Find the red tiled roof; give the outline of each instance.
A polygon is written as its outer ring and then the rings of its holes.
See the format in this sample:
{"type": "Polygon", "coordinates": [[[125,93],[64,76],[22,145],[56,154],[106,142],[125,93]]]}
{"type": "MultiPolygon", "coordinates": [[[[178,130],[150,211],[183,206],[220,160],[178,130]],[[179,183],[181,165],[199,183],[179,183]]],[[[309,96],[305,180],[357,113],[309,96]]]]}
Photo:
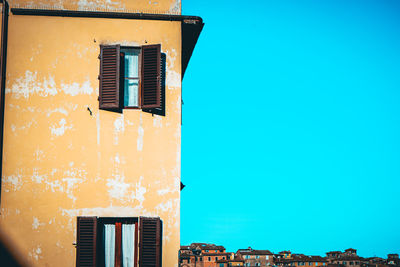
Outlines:
{"type": "Polygon", "coordinates": [[[268,250],[253,250],[249,251],[239,251],[237,252],[243,255],[273,255],[273,253],[268,250]]]}

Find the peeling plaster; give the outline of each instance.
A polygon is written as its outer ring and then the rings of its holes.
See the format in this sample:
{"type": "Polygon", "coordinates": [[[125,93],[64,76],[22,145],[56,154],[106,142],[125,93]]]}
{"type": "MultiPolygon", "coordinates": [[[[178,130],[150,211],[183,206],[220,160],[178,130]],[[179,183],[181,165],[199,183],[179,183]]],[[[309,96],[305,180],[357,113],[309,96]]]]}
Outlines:
{"type": "Polygon", "coordinates": [[[47,175],[43,174],[45,175],[39,175],[37,169],[34,169],[33,174],[31,178],[31,180],[35,182],[40,184],[43,181],[47,179],[47,175]]]}
{"type": "Polygon", "coordinates": [[[142,151],[143,149],[143,142],[144,130],[142,124],[143,126],[142,115],[141,113],[140,116],[140,124],[138,128],[138,134],[137,145],[137,149],[138,151],[142,151]]]}
{"type": "Polygon", "coordinates": [[[44,258],[40,255],[42,252],[41,248],[42,247],[38,246],[37,247],[32,249],[28,254],[31,258],[37,261],[42,258],[44,258]]]}
{"type": "Polygon", "coordinates": [[[113,174],[113,179],[107,179],[107,185],[109,189],[108,192],[110,197],[113,198],[121,200],[124,198],[130,186],[131,185],[124,182],[125,178],[123,175],[113,174]]]}
{"type": "MultiPolygon", "coordinates": [[[[8,184],[9,184],[8,188],[10,188],[10,186],[13,191],[16,191],[20,189],[23,183],[22,182],[22,175],[20,174],[16,174],[14,175],[4,176],[2,180],[3,183],[8,184]]],[[[8,189],[5,189],[6,192],[9,192],[8,189]]]]}
{"type": "Polygon", "coordinates": [[[167,60],[166,73],[166,85],[169,87],[173,87],[168,89],[173,89],[180,88],[181,86],[181,74],[173,70],[175,67],[175,63],[177,59],[177,52],[175,49],[171,49],[166,51],[167,57],[170,60],[167,60]]]}
{"type": "Polygon", "coordinates": [[[54,136],[60,136],[64,135],[65,131],[73,128],[73,126],[72,125],[68,126],[66,126],[66,121],[63,117],[59,122],[59,127],[57,128],[58,125],[56,124],[55,124],[50,127],[51,133],[54,136]]]}
{"type": "Polygon", "coordinates": [[[88,10],[97,10],[99,9],[104,10],[121,11],[125,9],[125,5],[120,1],[106,0],[79,0],[78,5],[78,9],[81,10],[87,11],[88,10]]]}
{"type": "Polygon", "coordinates": [[[50,95],[51,96],[57,95],[57,91],[54,79],[50,74],[48,78],[44,78],[41,82],[37,80],[38,73],[27,70],[25,73],[25,76],[17,78],[11,88],[6,88],[6,94],[11,93],[14,98],[18,99],[22,97],[29,98],[30,95],[35,94],[45,97],[50,95]]]}
{"type": "Polygon", "coordinates": [[[65,94],[68,94],[72,96],[75,96],[79,94],[85,94],[90,95],[93,93],[93,89],[91,86],[90,81],[89,79],[80,85],[79,83],[75,82],[71,84],[66,84],[62,83],[61,85],[61,89],[63,90],[65,94]]]}
{"type": "Polygon", "coordinates": [[[33,218],[32,229],[35,230],[37,230],[41,225],[45,225],[45,223],[40,223],[38,218],[34,217],[33,218]]]}
{"type": "Polygon", "coordinates": [[[114,124],[114,144],[117,145],[119,141],[119,135],[123,133],[124,133],[125,129],[124,120],[123,114],[120,115],[120,116],[115,119],[114,124]]]}
{"type": "Polygon", "coordinates": [[[63,178],[62,181],[67,184],[66,189],[67,196],[75,202],[77,198],[73,195],[73,190],[76,186],[76,184],[79,184],[83,182],[83,179],[77,178],[63,178]]]}
{"type": "Polygon", "coordinates": [[[140,176],[139,181],[137,184],[136,182],[135,191],[134,193],[133,191],[131,197],[139,201],[139,207],[143,207],[143,203],[145,199],[144,195],[145,195],[146,191],[147,193],[146,187],[142,186],[143,176],[140,176]]]}
{"type": "Polygon", "coordinates": [[[97,113],[96,118],[97,135],[97,145],[100,145],[100,134],[101,130],[100,117],[100,109],[97,113]]]}
{"type": "Polygon", "coordinates": [[[176,0],[175,2],[171,4],[169,11],[170,14],[181,14],[181,0],[176,0]]]}
{"type": "Polygon", "coordinates": [[[89,95],[93,93],[93,89],[90,83],[89,77],[87,77],[87,80],[81,84],[75,82],[71,84],[67,84],[63,83],[58,87],[55,81],[54,76],[50,75],[39,80],[37,71],[34,72],[27,70],[24,76],[17,78],[10,88],[6,88],[6,94],[12,94],[12,97],[16,99],[24,98],[27,99],[33,95],[37,95],[42,97],[53,96],[57,95],[57,93],[61,91],[68,95],[75,96],[79,94],[85,94],[89,95]]]}
{"type": "Polygon", "coordinates": [[[49,116],[52,115],[54,113],[60,113],[66,116],[68,115],[68,111],[65,109],[61,107],[53,109],[48,109],[47,112],[47,117],[51,117],[49,116]]]}
{"type": "Polygon", "coordinates": [[[162,128],[163,124],[162,126],[162,117],[160,116],[154,116],[153,119],[153,126],[157,128],[162,128]]]}

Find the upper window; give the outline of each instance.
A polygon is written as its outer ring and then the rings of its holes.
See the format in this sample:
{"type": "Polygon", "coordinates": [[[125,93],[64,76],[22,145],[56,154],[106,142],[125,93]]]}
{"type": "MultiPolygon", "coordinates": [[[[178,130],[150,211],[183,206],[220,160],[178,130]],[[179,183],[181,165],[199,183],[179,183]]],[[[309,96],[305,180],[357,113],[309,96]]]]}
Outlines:
{"type": "Polygon", "coordinates": [[[139,108],[139,84],[140,80],[139,73],[139,62],[140,48],[121,48],[121,56],[123,69],[121,72],[121,77],[123,81],[124,104],[124,108],[128,108],[131,107],[135,108],[139,108]]]}
{"type": "Polygon", "coordinates": [[[99,99],[100,109],[115,111],[121,111],[125,108],[134,108],[160,115],[165,116],[165,54],[161,54],[161,45],[149,45],[138,47],[120,47],[120,45],[101,45],[100,64],[100,73],[99,78],[100,82],[99,91],[99,99]]]}

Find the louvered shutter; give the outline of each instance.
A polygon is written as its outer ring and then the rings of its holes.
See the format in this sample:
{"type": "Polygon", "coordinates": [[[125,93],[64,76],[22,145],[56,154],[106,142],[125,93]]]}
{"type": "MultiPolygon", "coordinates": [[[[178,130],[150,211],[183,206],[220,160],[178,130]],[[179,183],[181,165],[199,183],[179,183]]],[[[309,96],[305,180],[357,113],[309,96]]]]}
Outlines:
{"type": "Polygon", "coordinates": [[[161,103],[160,108],[155,108],[145,109],[141,109],[145,112],[146,112],[162,116],[165,116],[166,112],[165,104],[166,106],[165,99],[165,95],[166,75],[166,55],[165,53],[161,53],[160,73],[161,80],[160,78],[161,84],[161,93],[160,97],[161,97],[160,101],[161,103]]]}
{"type": "Polygon", "coordinates": [[[115,45],[105,46],[101,45],[100,66],[100,74],[99,78],[100,80],[99,93],[100,109],[113,110],[120,109],[120,45],[115,45]]]}
{"type": "Polygon", "coordinates": [[[161,248],[162,242],[162,224],[160,218],[156,218],[140,217],[140,232],[139,255],[139,267],[161,267],[161,262],[162,252],[161,248]]]}
{"type": "Polygon", "coordinates": [[[96,266],[96,255],[97,219],[96,217],[77,217],[77,250],[76,267],[92,267],[96,266]]]}
{"type": "Polygon", "coordinates": [[[160,74],[161,64],[161,45],[150,45],[142,46],[142,57],[141,80],[142,108],[161,108],[161,78],[160,74]]]}

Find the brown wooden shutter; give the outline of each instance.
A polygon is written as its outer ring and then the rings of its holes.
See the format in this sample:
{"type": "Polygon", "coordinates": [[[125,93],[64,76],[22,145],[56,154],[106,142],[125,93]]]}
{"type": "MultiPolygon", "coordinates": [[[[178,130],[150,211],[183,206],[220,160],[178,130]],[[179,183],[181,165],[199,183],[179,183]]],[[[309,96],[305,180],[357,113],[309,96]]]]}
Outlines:
{"type": "Polygon", "coordinates": [[[113,110],[120,109],[120,45],[113,45],[105,46],[101,45],[100,66],[100,80],[99,93],[100,109],[113,110]]]}
{"type": "Polygon", "coordinates": [[[145,112],[154,114],[162,116],[165,116],[166,112],[165,104],[166,99],[165,98],[166,75],[166,55],[165,53],[161,53],[160,73],[161,80],[160,78],[161,84],[161,93],[160,97],[161,97],[160,101],[161,103],[160,108],[153,108],[147,109],[143,108],[142,110],[145,112]]]}
{"type": "Polygon", "coordinates": [[[162,223],[159,218],[140,217],[140,233],[139,256],[139,267],[161,267],[162,250],[162,223]]]}
{"type": "Polygon", "coordinates": [[[97,234],[97,217],[77,217],[77,250],[76,267],[92,267],[96,266],[96,246],[97,238],[96,240],[97,234]]]}
{"type": "Polygon", "coordinates": [[[142,108],[161,108],[161,79],[160,75],[161,59],[161,45],[160,44],[156,45],[150,45],[142,46],[141,84],[142,108]]]}

